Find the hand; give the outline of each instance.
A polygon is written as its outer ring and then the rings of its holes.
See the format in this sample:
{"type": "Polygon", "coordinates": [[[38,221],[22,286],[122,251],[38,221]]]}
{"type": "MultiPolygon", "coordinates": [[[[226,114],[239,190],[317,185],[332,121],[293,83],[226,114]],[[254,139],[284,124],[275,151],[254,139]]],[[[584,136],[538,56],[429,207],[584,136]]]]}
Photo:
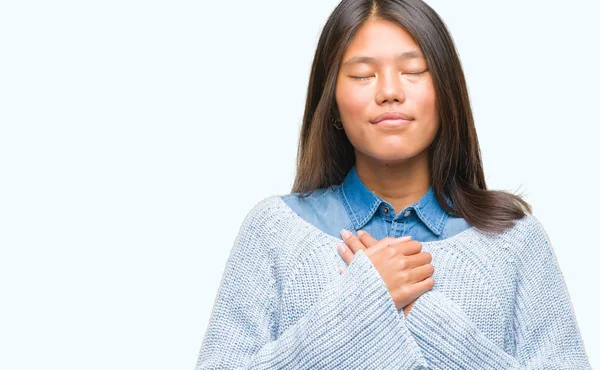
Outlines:
{"type": "MultiPolygon", "coordinates": [[[[432,275],[435,270],[430,263],[432,259],[431,254],[427,252],[421,252],[421,242],[413,241],[410,236],[395,238],[386,237],[378,241],[366,232],[360,231],[358,237],[349,232],[342,236],[345,242],[339,245],[345,249],[339,253],[347,264],[351,263],[355,253],[362,248],[382,277],[391,294],[397,309],[403,308],[406,316],[414,304],[417,298],[426,291],[432,289],[434,282],[432,275]]],[[[346,270],[342,268],[340,273],[346,270]]]]}

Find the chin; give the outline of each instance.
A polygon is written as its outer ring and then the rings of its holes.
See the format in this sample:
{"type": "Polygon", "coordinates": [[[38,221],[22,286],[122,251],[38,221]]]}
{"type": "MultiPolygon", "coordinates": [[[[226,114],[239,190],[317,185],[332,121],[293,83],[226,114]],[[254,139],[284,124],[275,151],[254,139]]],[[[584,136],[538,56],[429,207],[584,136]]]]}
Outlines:
{"type": "Polygon", "coordinates": [[[375,159],[382,162],[391,163],[398,163],[403,162],[414,157],[418,153],[412,152],[414,151],[407,152],[405,148],[396,150],[390,150],[390,148],[386,148],[385,152],[380,152],[372,153],[370,156],[375,159]]]}

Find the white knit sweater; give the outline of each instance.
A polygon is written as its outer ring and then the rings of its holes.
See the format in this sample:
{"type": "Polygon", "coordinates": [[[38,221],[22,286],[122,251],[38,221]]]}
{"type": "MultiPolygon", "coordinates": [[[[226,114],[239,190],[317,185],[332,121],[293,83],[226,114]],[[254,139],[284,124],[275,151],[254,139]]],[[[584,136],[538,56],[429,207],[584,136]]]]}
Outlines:
{"type": "Polygon", "coordinates": [[[401,310],[397,310],[385,283],[365,253],[358,251],[344,274],[340,275],[338,269],[347,266],[335,248],[343,240],[328,235],[301,218],[277,195],[261,201],[251,210],[243,222],[228,259],[197,361],[197,369],[539,369],[590,369],[565,282],[548,237],[538,220],[529,214],[503,233],[496,235],[472,228],[440,241],[422,242],[422,250],[432,253],[435,286],[420,296],[407,316],[401,310]]]}

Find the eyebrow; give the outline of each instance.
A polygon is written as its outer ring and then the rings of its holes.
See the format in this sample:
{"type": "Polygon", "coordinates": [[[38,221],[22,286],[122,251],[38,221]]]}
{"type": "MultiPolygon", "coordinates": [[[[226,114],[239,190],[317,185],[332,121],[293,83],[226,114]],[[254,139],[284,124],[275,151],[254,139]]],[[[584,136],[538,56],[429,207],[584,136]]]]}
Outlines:
{"type": "MultiPolygon", "coordinates": [[[[353,64],[358,63],[365,63],[376,64],[376,59],[372,57],[364,56],[356,56],[343,63],[343,65],[353,64]]],[[[411,50],[398,55],[395,58],[396,61],[400,61],[408,59],[423,58],[423,55],[419,52],[415,50],[411,50]]]]}

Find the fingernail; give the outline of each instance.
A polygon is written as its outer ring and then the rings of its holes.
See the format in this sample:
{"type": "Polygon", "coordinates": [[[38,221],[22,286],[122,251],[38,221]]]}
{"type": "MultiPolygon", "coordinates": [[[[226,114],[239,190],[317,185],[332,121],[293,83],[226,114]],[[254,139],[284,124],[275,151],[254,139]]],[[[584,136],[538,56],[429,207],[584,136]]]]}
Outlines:
{"type": "Polygon", "coordinates": [[[408,235],[409,236],[404,236],[397,239],[400,241],[411,240],[412,238],[412,236],[408,235]]]}
{"type": "Polygon", "coordinates": [[[350,231],[349,231],[345,229],[342,229],[341,232],[342,237],[344,240],[353,235],[352,234],[350,231]]]}
{"type": "Polygon", "coordinates": [[[358,236],[363,236],[361,235],[365,234],[365,231],[361,230],[358,230],[357,233],[358,236]]]}
{"type": "Polygon", "coordinates": [[[337,247],[339,252],[342,253],[346,250],[346,247],[344,243],[342,243],[337,246],[339,247],[337,247]]]}

